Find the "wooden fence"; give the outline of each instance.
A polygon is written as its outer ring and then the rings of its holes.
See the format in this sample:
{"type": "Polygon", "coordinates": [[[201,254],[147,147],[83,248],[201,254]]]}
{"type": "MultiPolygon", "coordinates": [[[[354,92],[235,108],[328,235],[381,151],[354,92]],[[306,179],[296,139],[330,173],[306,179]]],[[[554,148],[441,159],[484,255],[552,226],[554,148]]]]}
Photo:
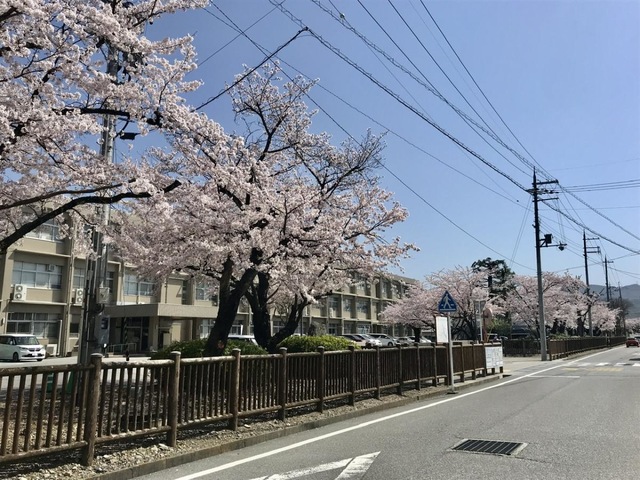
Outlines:
{"type": "MultiPolygon", "coordinates": [[[[549,339],[547,342],[547,354],[551,360],[590,350],[611,347],[624,344],[627,337],[608,337],[604,336],[596,337],[586,337],[570,337],[563,339],[549,339]]],[[[503,349],[504,356],[533,356],[541,354],[539,339],[528,338],[520,339],[506,340],[502,341],[503,349]]]]}
{"type": "MultiPolygon", "coordinates": [[[[227,421],[230,429],[237,429],[239,419],[272,412],[282,421],[292,408],[310,406],[321,412],[331,400],[344,399],[354,406],[358,397],[366,395],[378,398],[386,391],[401,393],[403,389],[450,384],[446,345],[417,346],[328,352],[321,348],[317,352],[288,354],[285,348],[275,355],[241,356],[237,349],[232,356],[181,360],[180,353],[174,352],[169,360],[130,362],[125,361],[103,362],[100,354],[92,355],[89,365],[40,366],[0,369],[0,386],[6,389],[0,415],[3,420],[0,444],[0,463],[72,449],[80,450],[83,465],[92,465],[97,445],[133,437],[166,434],[168,446],[176,446],[178,430],[214,422],[227,421]]],[[[486,369],[485,344],[454,344],[453,349],[453,372],[458,381],[497,373],[486,369]]]]}

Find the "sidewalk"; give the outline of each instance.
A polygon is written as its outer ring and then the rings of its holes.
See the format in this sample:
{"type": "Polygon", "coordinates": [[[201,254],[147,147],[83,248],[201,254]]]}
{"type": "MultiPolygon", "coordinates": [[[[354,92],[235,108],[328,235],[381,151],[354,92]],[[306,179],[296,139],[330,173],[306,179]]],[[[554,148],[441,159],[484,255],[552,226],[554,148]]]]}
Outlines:
{"type": "MultiPolygon", "coordinates": [[[[531,367],[535,366],[539,366],[543,364],[542,360],[540,355],[535,356],[527,357],[504,357],[503,360],[504,365],[503,368],[503,373],[508,375],[517,371],[531,367]]],[[[552,361],[548,361],[543,363],[548,364],[552,363],[552,361]]]]}

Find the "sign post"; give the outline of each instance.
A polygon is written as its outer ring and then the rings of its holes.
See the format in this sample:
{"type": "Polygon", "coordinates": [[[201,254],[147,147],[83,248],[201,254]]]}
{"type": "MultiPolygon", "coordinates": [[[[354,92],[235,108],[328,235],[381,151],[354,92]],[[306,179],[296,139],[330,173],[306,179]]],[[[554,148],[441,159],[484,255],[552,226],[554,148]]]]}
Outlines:
{"type": "MultiPolygon", "coordinates": [[[[452,346],[453,341],[451,331],[450,313],[457,311],[457,305],[455,301],[446,290],[438,305],[438,311],[441,313],[446,313],[446,323],[448,346],[449,372],[450,388],[448,393],[452,394],[456,393],[454,385],[453,349],[452,346]]],[[[438,326],[438,318],[443,319],[442,317],[436,317],[436,323],[438,326]]]]}

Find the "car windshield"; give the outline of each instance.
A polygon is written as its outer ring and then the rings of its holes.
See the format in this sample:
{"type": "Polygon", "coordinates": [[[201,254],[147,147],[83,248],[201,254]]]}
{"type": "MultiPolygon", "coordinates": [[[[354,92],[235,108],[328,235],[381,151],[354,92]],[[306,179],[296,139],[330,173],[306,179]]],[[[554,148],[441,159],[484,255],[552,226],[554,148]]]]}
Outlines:
{"type": "Polygon", "coordinates": [[[30,336],[26,337],[15,337],[16,344],[19,345],[39,345],[39,344],[38,340],[34,337],[30,336]]]}

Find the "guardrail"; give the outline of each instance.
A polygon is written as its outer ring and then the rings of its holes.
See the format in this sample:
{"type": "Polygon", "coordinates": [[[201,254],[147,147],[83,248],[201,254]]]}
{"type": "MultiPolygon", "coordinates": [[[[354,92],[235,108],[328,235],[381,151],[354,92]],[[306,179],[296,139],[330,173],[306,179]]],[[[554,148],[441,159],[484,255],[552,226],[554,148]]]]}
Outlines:
{"type": "MultiPolygon", "coordinates": [[[[310,405],[322,413],[330,400],[345,399],[353,406],[360,396],[380,398],[383,391],[401,393],[404,388],[419,389],[427,385],[450,384],[447,349],[445,345],[416,346],[327,352],[321,347],[317,352],[288,354],[285,348],[275,355],[243,356],[235,349],[232,356],[194,359],[182,359],[179,352],[172,353],[170,360],[129,362],[123,361],[102,362],[102,355],[92,354],[89,365],[40,366],[0,369],[0,383],[6,391],[0,413],[3,423],[0,441],[0,463],[71,449],[81,449],[81,463],[88,466],[93,463],[96,446],[121,439],[165,433],[169,446],[176,446],[178,430],[226,420],[230,429],[237,429],[239,419],[272,412],[282,421],[293,408],[310,405]]],[[[453,346],[453,372],[458,381],[496,373],[495,368],[487,370],[485,346],[500,346],[493,344],[457,344],[453,346]]]]}

